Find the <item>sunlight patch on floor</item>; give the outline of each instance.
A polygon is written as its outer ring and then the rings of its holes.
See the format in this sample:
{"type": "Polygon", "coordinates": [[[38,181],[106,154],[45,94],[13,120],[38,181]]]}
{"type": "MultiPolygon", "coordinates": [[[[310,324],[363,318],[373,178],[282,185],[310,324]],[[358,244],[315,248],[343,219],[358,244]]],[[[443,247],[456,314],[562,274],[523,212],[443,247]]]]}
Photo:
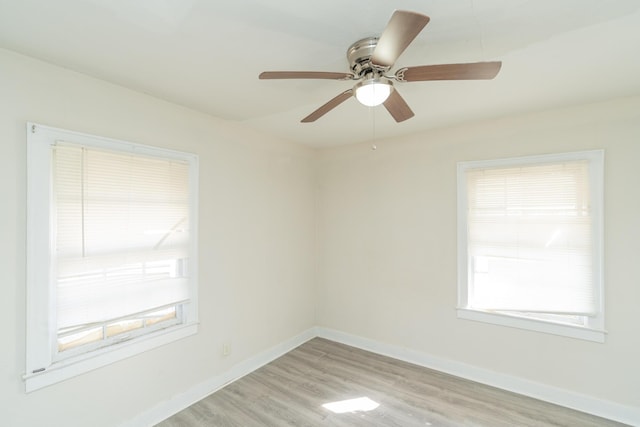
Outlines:
{"type": "Polygon", "coordinates": [[[350,412],[366,411],[370,411],[376,409],[380,404],[366,397],[357,398],[323,404],[322,406],[327,409],[333,412],[338,414],[350,412]]]}

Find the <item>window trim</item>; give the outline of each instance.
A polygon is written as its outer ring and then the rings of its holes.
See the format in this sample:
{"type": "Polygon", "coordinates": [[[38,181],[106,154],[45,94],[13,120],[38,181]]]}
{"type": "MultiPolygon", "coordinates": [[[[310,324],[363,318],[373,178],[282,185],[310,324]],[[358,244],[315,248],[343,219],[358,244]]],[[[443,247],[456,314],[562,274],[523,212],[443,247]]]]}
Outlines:
{"type": "Polygon", "coordinates": [[[488,160],[457,162],[457,211],[458,281],[457,318],[552,334],[603,343],[606,336],[604,324],[604,278],[603,269],[604,257],[603,253],[604,243],[604,149],[577,152],[550,154],[488,160]],[[593,272],[598,294],[598,316],[589,319],[586,326],[573,325],[538,319],[529,318],[503,312],[495,312],[468,308],[469,288],[467,218],[467,191],[466,170],[478,168],[504,167],[556,163],[577,160],[589,160],[589,178],[592,206],[593,272]]]}
{"type": "Polygon", "coordinates": [[[198,158],[195,154],[144,145],[55,128],[27,122],[27,276],[26,360],[25,389],[27,393],[186,337],[197,333],[198,325],[197,282],[198,278],[197,234],[198,192],[198,158]],[[186,304],[183,323],[152,331],[143,335],[84,353],[57,359],[53,336],[55,332],[49,326],[54,318],[55,302],[55,290],[50,284],[52,261],[52,237],[53,223],[51,178],[52,172],[52,145],[59,140],[72,141],[79,144],[99,148],[186,161],[189,165],[190,217],[191,229],[195,231],[190,235],[190,290],[191,302],[186,304]]]}

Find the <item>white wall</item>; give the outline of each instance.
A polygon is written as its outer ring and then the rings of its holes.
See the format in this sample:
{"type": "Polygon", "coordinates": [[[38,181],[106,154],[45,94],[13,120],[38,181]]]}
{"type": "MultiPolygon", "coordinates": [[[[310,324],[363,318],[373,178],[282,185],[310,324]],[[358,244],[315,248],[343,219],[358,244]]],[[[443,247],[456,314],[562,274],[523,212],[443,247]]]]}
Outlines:
{"type": "Polygon", "coordinates": [[[0,424],[7,426],[109,426],[118,425],[207,379],[229,370],[233,365],[281,343],[314,325],[315,244],[314,155],[312,150],[244,130],[232,124],[91,78],[5,51],[0,50],[0,193],[3,197],[0,212],[0,272],[0,335],[3,341],[0,360],[0,424]],[[197,335],[26,395],[21,377],[25,368],[25,280],[26,138],[25,124],[27,120],[87,133],[197,153],[200,161],[200,329],[197,335]],[[231,342],[233,352],[226,359],[221,356],[222,342],[231,342]]]}
{"type": "Polygon", "coordinates": [[[638,368],[640,357],[640,330],[637,305],[640,300],[640,271],[637,267],[640,248],[640,98],[630,98],[593,105],[472,124],[389,141],[377,141],[377,151],[365,144],[323,150],[319,155],[320,223],[318,325],[353,335],[492,371],[636,408],[640,407],[640,379],[638,368]],[[605,253],[606,325],[609,333],[605,344],[456,319],[456,162],[605,148],[605,253]]]}

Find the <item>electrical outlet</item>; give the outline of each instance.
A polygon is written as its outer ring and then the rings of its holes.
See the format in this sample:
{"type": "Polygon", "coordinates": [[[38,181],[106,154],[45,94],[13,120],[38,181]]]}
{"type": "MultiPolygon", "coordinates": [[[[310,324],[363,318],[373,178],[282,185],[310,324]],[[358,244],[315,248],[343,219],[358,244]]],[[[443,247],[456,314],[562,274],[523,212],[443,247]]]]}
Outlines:
{"type": "Polygon", "coordinates": [[[229,356],[231,352],[231,345],[228,343],[224,343],[222,347],[222,355],[226,357],[227,356],[229,356]]]}

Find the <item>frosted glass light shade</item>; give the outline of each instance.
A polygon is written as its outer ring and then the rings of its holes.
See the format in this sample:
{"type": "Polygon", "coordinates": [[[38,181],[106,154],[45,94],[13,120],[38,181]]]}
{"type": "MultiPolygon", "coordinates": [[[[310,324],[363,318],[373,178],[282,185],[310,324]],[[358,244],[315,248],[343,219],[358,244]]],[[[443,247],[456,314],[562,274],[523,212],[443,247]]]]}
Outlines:
{"type": "Polygon", "coordinates": [[[355,89],[355,95],[358,101],[362,104],[369,107],[380,105],[387,99],[391,92],[392,88],[391,84],[388,82],[383,82],[376,80],[365,80],[357,85],[355,89]]]}

